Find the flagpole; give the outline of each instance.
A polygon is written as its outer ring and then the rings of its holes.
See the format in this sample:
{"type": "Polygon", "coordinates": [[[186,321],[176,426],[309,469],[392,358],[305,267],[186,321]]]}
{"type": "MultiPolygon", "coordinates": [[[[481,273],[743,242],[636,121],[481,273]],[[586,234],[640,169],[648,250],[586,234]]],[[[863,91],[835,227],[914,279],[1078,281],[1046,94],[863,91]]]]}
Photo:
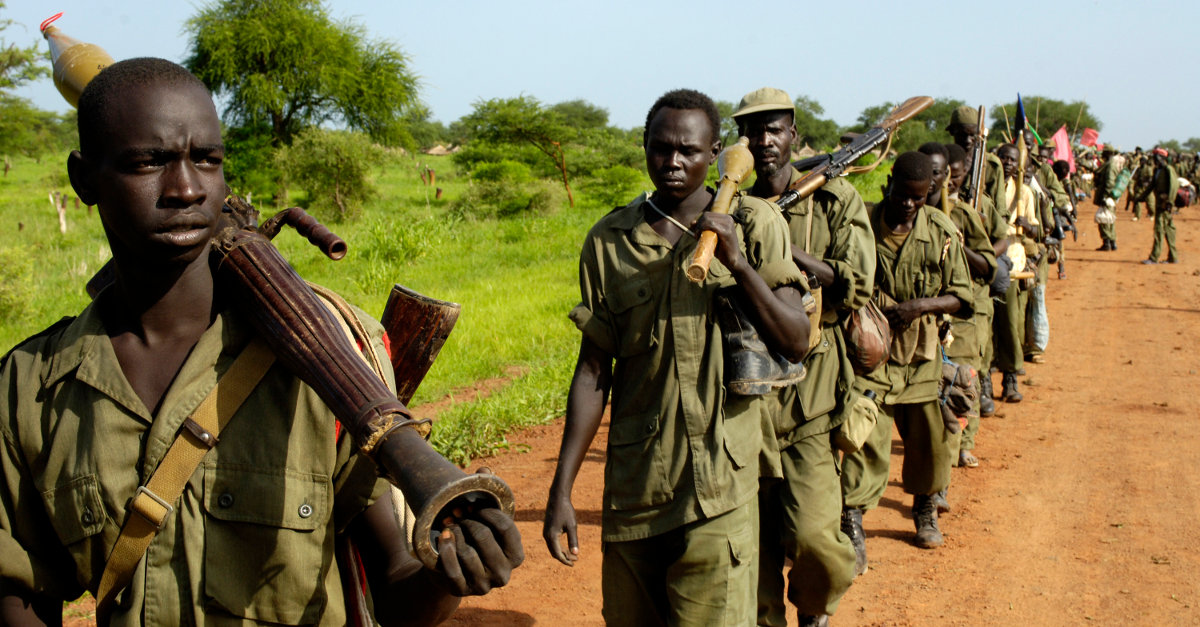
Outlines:
{"type": "Polygon", "coordinates": [[[1011,128],[1008,117],[1006,106],[1003,104],[1001,105],[1004,115],[1004,119],[1006,126],[1006,142],[1012,143],[1012,139],[1011,128]]]}
{"type": "Polygon", "coordinates": [[[1071,137],[1072,144],[1074,143],[1079,122],[1080,121],[1083,109],[1086,104],[1086,100],[1080,102],[1081,103],[1077,118],[1073,126],[1071,137]]]}
{"type": "Polygon", "coordinates": [[[1037,131],[1039,127],[1040,115],[1040,105],[1042,98],[1038,97],[1037,104],[1035,108],[1035,118],[1034,129],[1035,133],[1040,135],[1037,131]]]}

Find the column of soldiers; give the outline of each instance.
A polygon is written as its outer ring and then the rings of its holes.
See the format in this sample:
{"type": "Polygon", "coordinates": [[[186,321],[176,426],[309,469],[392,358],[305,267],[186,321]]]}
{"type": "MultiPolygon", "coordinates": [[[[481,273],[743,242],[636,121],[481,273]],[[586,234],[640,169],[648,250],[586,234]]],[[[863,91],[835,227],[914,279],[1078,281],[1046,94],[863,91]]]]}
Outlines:
{"type": "Polygon", "coordinates": [[[584,335],[568,401],[567,423],[546,513],[544,539],[553,557],[571,566],[580,552],[570,490],[611,393],[611,416],[601,520],[603,613],[608,624],[785,625],[789,600],[803,625],[826,625],[855,578],[868,572],[863,515],[876,507],[888,483],[893,424],[904,443],[903,490],[912,496],[913,544],[930,550],[944,544],[938,516],[948,510],[952,467],[975,468],[980,417],[995,414],[992,369],[1001,372],[1003,402],[1021,402],[1017,381],[1026,361],[1042,363],[1048,342],[1045,289],[1061,222],[1073,216],[1074,199],[1059,173],[1035,150],[1022,171],[1016,145],[975,152],[980,120],[972,107],[955,109],[947,127],[954,144],[930,143],[896,158],[880,203],[869,207],[850,183],[836,177],[799,202],[782,209],[774,202],[805,176],[789,160],[798,138],[793,101],[785,91],[768,87],[745,94],[733,116],[754,160],[754,181],[732,205],[732,217],[710,213],[715,193],[703,183],[720,150],[719,122],[710,98],[692,90],[669,92],[650,109],[643,141],[654,190],[611,212],[591,229],[580,258],[581,301],[570,316],[584,335]],[[870,301],[880,308],[893,335],[886,360],[871,372],[856,372],[843,323],[870,301]],[[955,416],[944,413],[944,364],[949,359],[976,371],[973,406],[955,416]],[[717,248],[708,279],[693,283],[683,274],[705,230],[717,232],[717,248]],[[986,159],[977,190],[968,178],[975,158],[986,159]],[[848,446],[844,431],[860,430],[862,440],[848,446]]]}

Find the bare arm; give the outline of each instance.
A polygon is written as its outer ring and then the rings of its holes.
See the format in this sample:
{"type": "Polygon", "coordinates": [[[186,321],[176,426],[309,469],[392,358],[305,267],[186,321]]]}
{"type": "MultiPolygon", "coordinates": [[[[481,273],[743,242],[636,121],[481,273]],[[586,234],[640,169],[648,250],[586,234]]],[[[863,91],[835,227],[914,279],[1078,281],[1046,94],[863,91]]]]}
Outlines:
{"type": "Polygon", "coordinates": [[[804,310],[801,291],[789,285],[771,289],[740,251],[733,219],[731,215],[708,212],[703,214],[696,223],[697,230],[712,230],[718,234],[716,256],[730,271],[746,297],[746,301],[757,314],[758,330],[778,353],[793,362],[800,362],[808,348],[809,322],[804,310]]]}
{"type": "Polygon", "coordinates": [[[957,296],[951,295],[912,299],[888,308],[883,311],[892,327],[899,328],[905,327],[924,314],[952,314],[958,311],[964,304],[957,296]]]}
{"type": "Polygon", "coordinates": [[[792,257],[799,268],[808,274],[816,277],[822,287],[825,288],[832,286],[836,279],[836,274],[832,266],[826,262],[807,253],[797,245],[792,244],[792,257]]]}
{"type": "Polygon", "coordinates": [[[585,336],[582,341],[568,396],[567,413],[557,466],[549,493],[544,522],[543,536],[550,554],[559,561],[571,567],[578,558],[579,550],[575,513],[571,500],[572,487],[587,451],[597,432],[611,387],[613,358],[585,336]],[[559,539],[565,532],[569,549],[564,552],[559,539]]]}
{"type": "Polygon", "coordinates": [[[989,268],[986,260],[984,256],[972,249],[964,247],[964,251],[966,255],[969,267],[973,276],[986,278],[989,273],[989,268]]]}

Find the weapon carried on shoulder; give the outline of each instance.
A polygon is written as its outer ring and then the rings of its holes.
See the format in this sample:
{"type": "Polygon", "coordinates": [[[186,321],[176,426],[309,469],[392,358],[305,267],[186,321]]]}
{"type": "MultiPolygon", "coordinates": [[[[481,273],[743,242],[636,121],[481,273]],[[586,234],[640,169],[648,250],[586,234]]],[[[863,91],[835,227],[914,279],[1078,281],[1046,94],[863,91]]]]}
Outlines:
{"type": "Polygon", "coordinates": [[[854,162],[883,143],[888,142],[882,154],[886,154],[897,127],[926,109],[935,101],[925,95],[910,98],[893,109],[884,120],[871,129],[856,138],[844,147],[832,153],[792,163],[799,170],[812,169],[784,192],[775,203],[785,210],[812,194],[828,181],[846,174],[868,171],[876,167],[883,157],[869,166],[851,166],[854,162]]]}
{"type": "Polygon", "coordinates": [[[986,147],[988,132],[985,122],[985,106],[980,105],[978,111],[978,130],[973,143],[971,153],[971,168],[967,188],[960,191],[960,195],[965,196],[964,200],[976,211],[979,212],[982,193],[980,189],[983,184],[983,178],[986,167],[986,147]]]}
{"type": "MultiPolygon", "coordinates": [[[[737,142],[721,151],[718,157],[718,173],[719,177],[717,191],[710,210],[714,212],[727,214],[731,211],[732,202],[746,176],[753,170],[754,160],[749,150],[749,139],[740,136],[737,142]]],[[[714,256],[718,237],[715,232],[707,230],[701,233],[693,259],[686,271],[688,278],[695,283],[702,283],[707,275],[709,266],[714,256]]]]}

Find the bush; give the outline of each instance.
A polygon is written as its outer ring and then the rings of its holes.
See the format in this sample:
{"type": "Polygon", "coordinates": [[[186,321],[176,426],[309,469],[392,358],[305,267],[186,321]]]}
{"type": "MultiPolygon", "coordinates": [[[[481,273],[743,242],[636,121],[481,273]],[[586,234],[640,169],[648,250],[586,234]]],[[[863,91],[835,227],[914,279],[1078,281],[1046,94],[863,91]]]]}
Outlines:
{"type": "Polygon", "coordinates": [[[501,182],[506,182],[510,184],[525,184],[532,180],[532,172],[529,166],[523,163],[505,159],[498,162],[486,163],[479,163],[471,173],[471,178],[476,181],[501,182]]]}
{"type": "Polygon", "coordinates": [[[482,219],[503,218],[526,214],[548,215],[555,212],[565,201],[565,193],[561,186],[554,182],[543,180],[533,180],[523,183],[506,180],[494,180],[473,183],[464,196],[453,203],[450,209],[451,215],[467,219],[482,219]]]}
{"type": "Polygon", "coordinates": [[[362,133],[309,128],[297,135],[292,145],[280,149],[276,155],[277,162],[290,181],[306,189],[309,193],[310,208],[335,222],[354,217],[359,213],[364,202],[378,193],[369,172],[384,156],[385,152],[362,133]]]}
{"type": "Polygon", "coordinates": [[[646,176],[640,171],[631,167],[618,165],[596,171],[584,187],[588,197],[607,207],[624,206],[646,183],[646,176]]]}
{"type": "Polygon", "coordinates": [[[233,192],[244,197],[252,195],[252,199],[267,199],[278,194],[280,184],[284,178],[283,172],[274,158],[275,150],[269,125],[263,124],[258,126],[227,128],[223,135],[226,150],[223,165],[226,181],[233,192]]]}

